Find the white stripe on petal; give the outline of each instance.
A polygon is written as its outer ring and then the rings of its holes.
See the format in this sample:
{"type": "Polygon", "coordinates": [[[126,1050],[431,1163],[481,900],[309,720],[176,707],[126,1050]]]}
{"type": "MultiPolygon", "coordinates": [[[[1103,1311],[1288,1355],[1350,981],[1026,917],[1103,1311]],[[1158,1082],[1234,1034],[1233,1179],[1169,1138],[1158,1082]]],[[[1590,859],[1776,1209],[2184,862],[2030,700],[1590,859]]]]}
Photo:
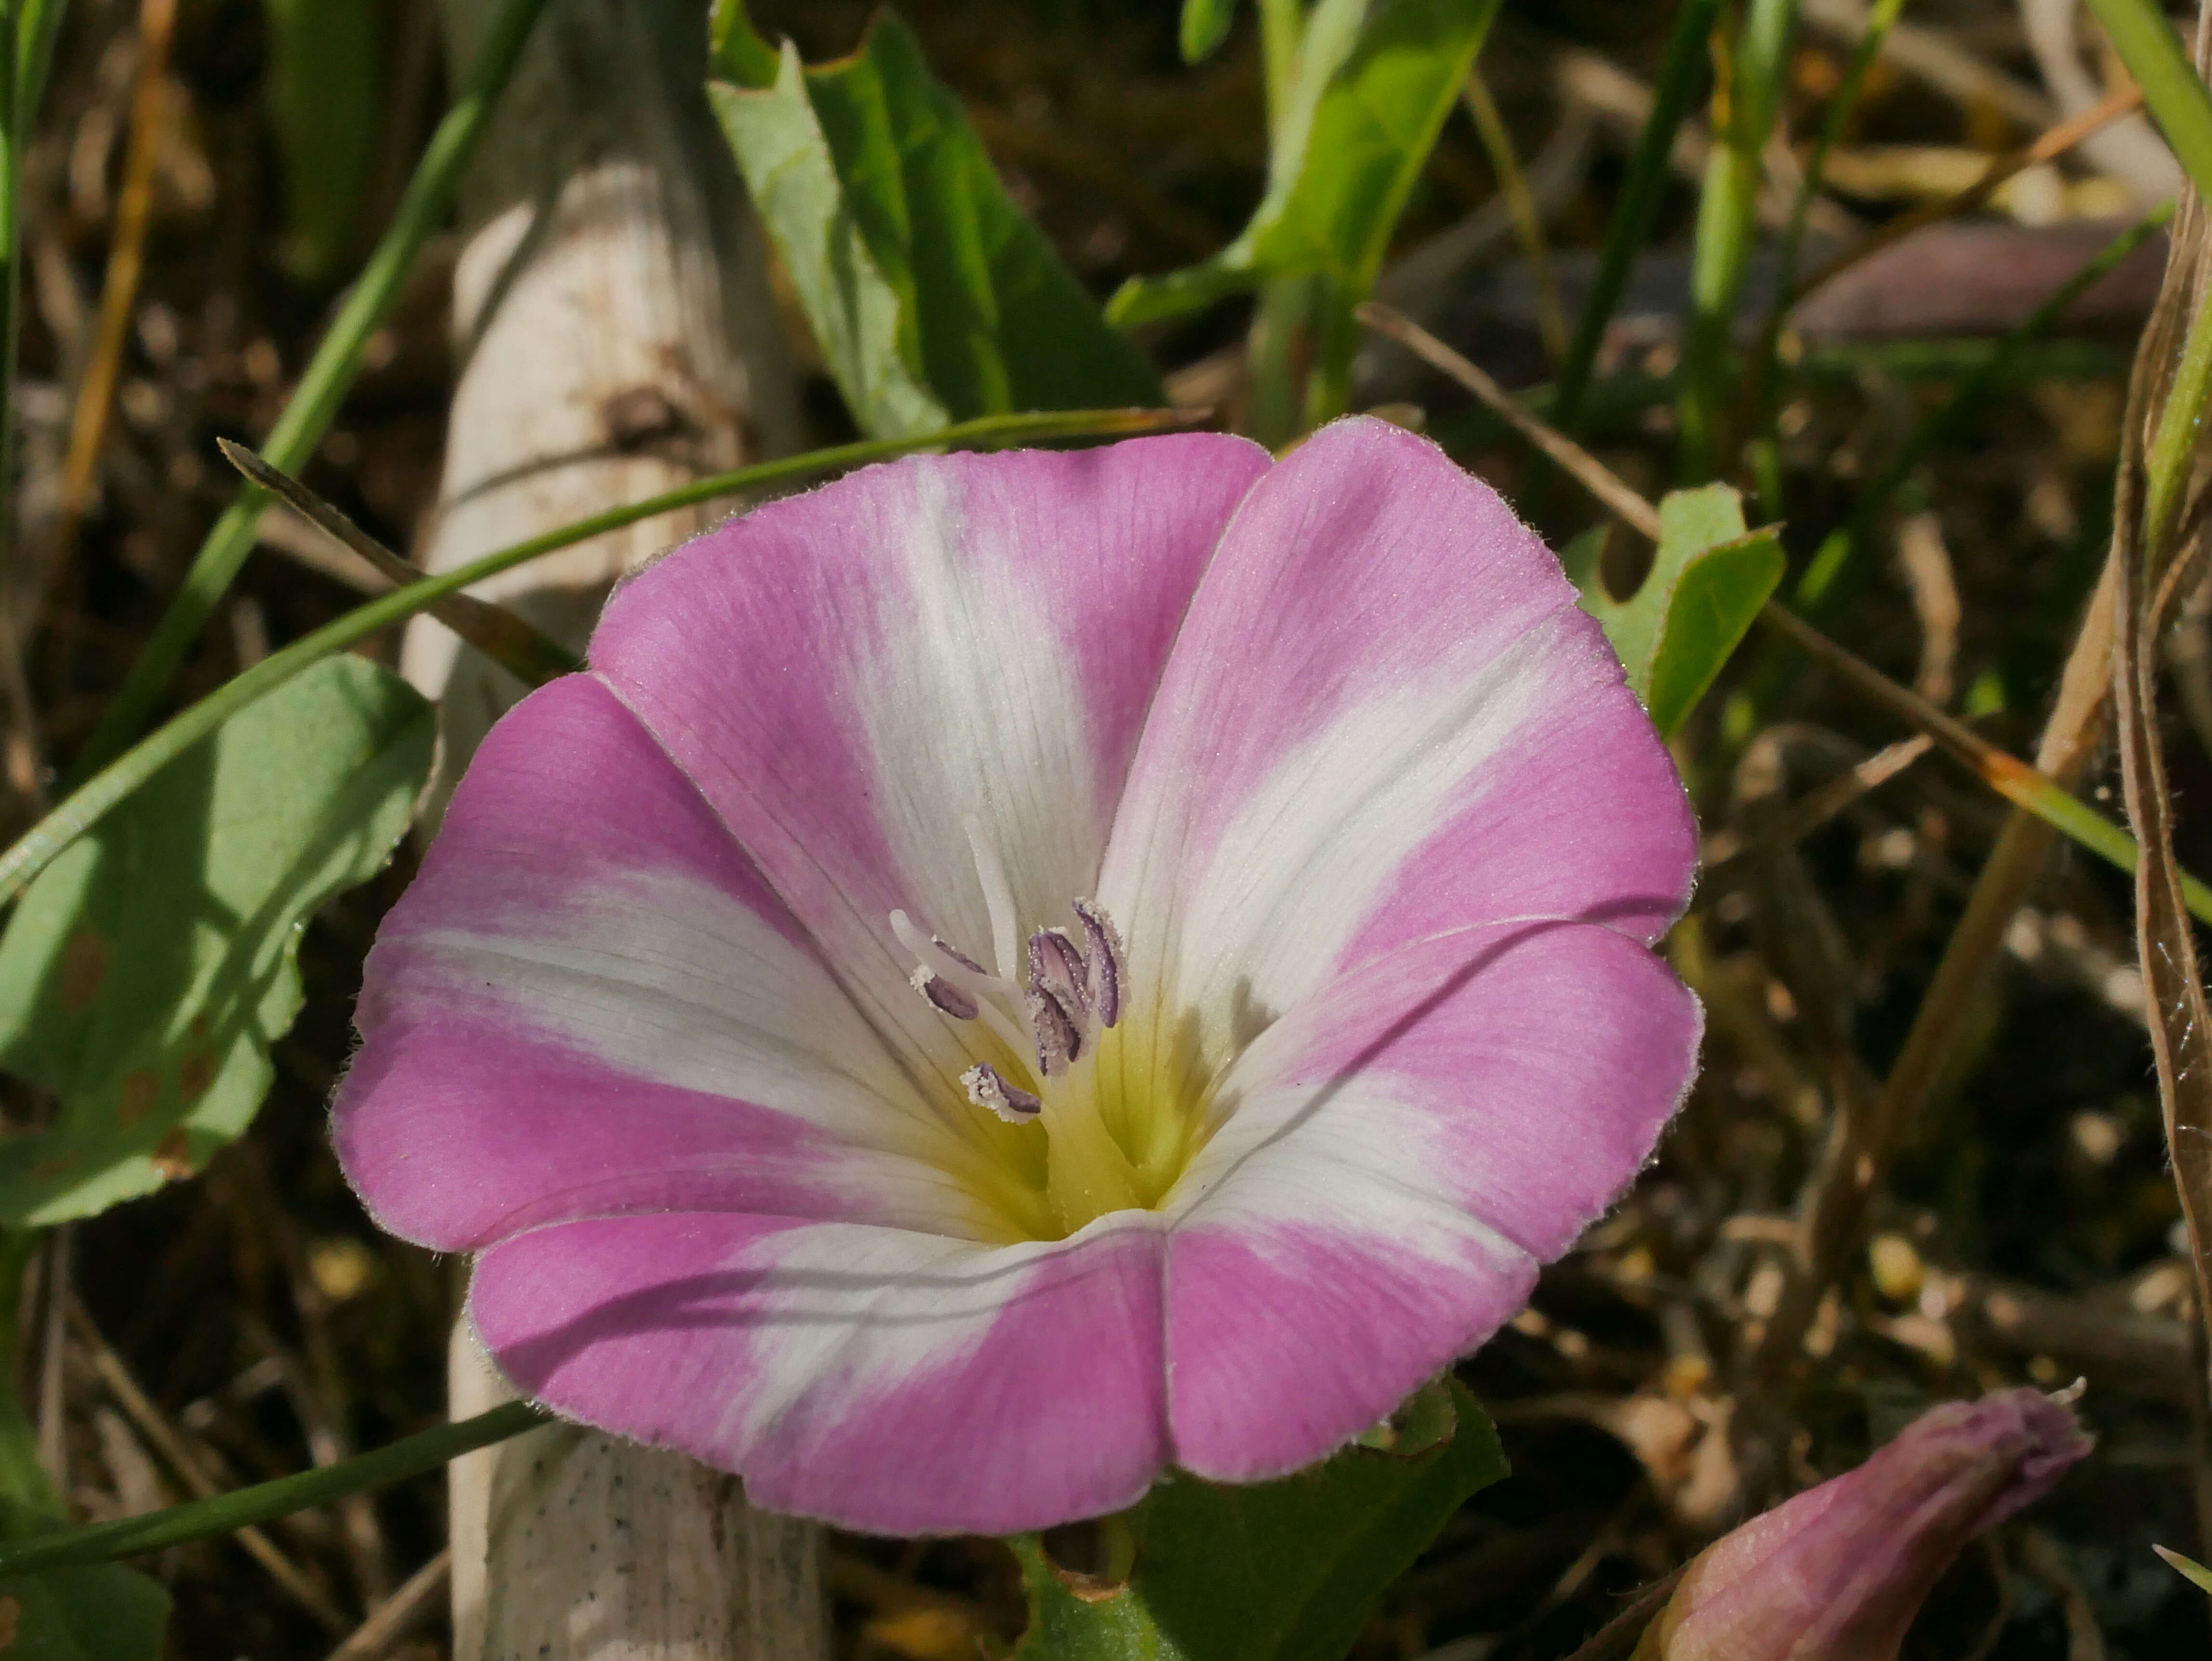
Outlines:
{"type": "Polygon", "coordinates": [[[412,934],[408,944],[441,966],[458,994],[483,988],[551,1037],[640,1080],[754,1103],[793,1116],[856,1144],[926,1156],[942,1144],[934,1114],[818,962],[728,894],[672,871],[613,873],[535,912],[514,912],[511,934],[430,928],[412,934]]]}

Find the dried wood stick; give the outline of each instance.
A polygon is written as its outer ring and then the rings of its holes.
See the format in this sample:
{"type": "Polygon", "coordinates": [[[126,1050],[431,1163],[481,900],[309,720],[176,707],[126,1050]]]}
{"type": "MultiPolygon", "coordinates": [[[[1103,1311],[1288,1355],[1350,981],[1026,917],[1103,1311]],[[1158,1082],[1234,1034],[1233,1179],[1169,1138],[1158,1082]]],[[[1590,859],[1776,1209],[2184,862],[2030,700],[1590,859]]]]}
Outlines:
{"type": "MultiPolygon", "coordinates": [[[[796,403],[760,236],[746,212],[732,161],[704,103],[705,34],[696,4],[681,0],[555,0],[544,16],[464,185],[453,314],[465,365],[453,400],[438,516],[418,552],[432,573],[598,510],[797,446],[796,403]]],[[[678,1455],[562,1425],[457,1461],[449,1478],[455,1661],[520,1656],[550,1661],[817,1661],[830,1653],[817,1526],[752,1511],[732,1479],[678,1455]]],[[[479,589],[571,650],[581,647],[615,579],[715,516],[703,508],[665,516],[579,545],[479,589]]],[[[402,670],[440,703],[444,793],[521,686],[440,626],[416,624],[403,642],[402,670]]],[[[449,1394],[457,1416],[507,1393],[456,1329],[449,1394]]],[[[486,0],[441,0],[447,46],[462,60],[493,9],[486,0]]]]}

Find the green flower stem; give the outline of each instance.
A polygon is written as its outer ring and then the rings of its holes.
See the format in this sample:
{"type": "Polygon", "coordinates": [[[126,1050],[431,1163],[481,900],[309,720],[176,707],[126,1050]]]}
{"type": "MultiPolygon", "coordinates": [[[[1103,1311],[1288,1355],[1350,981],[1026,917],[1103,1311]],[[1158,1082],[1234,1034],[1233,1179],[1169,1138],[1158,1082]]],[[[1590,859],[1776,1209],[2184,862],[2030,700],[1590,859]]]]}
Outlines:
{"type": "Polygon", "coordinates": [[[735,470],[595,515],[489,554],[453,570],[415,582],[357,608],[263,660],[179,715],[87,781],[0,856],[0,904],[11,899],[58,855],[152,776],[234,715],[315,663],[408,618],[487,577],[585,539],[672,510],[817,472],[939,446],[1133,434],[1177,425],[1182,417],[1168,411],[1119,410],[993,416],[960,423],[930,435],[857,442],[735,470]]]}
{"type": "Polygon", "coordinates": [[[332,1464],[140,1516],[34,1536],[0,1545],[0,1580],[39,1570],[101,1562],[229,1533],[298,1512],[320,1506],[356,1492],[387,1485],[432,1470],[467,1452],[507,1439],[549,1422],[536,1404],[516,1400],[463,1421],[447,1424],[332,1464]]]}
{"type": "MultiPolygon", "coordinates": [[[[546,0],[505,0],[459,95],[434,134],[386,228],[261,448],[263,458],[286,472],[300,472],[334,419],[357,374],[368,342],[391,311],[423,244],[442,223],[465,169],[546,0]]],[[[206,537],[177,594],[74,764],[73,777],[82,779],[111,761],[144,726],[207,619],[253,546],[266,493],[246,485],[206,537]]]]}

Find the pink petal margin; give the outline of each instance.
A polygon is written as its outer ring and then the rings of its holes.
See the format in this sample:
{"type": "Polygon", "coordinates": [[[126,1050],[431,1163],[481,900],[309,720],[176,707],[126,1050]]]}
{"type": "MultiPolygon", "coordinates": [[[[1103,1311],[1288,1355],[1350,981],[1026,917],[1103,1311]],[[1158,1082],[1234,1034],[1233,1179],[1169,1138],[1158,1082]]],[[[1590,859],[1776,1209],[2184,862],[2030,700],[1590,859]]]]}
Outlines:
{"type": "Polygon", "coordinates": [[[1663,963],[1638,942],[1597,925],[1545,921],[1464,929],[1410,946],[1332,984],[1259,1038],[1224,1080],[1224,1118],[1167,1202],[1170,1233],[1167,1329],[1176,1459],[1202,1475],[1241,1482],[1279,1475],[1313,1461],[1384,1416],[1421,1383],[1484,1342],[1524,1303],[1541,1263],[1559,1256],[1633,1181],[1695,1074],[1702,1009],[1663,963]]]}
{"type": "Polygon", "coordinates": [[[994,1247],[860,1226],[693,1214],[568,1224],[518,1236],[480,1257],[469,1305],[480,1337],[517,1385],[563,1413],[740,1472],[756,1504],[881,1534],[1007,1533],[1121,1509],[1139,1498],[1168,1457],[1159,1301],[1161,1236],[1152,1213],[1103,1218],[1069,1241],[994,1247]]]}

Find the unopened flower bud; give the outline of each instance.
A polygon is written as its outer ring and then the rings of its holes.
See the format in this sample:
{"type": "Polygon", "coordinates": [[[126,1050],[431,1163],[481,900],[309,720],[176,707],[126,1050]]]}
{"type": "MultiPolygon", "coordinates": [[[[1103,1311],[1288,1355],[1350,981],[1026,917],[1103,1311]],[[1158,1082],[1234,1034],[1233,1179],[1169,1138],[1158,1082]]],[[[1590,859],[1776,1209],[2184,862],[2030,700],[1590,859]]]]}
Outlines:
{"type": "Polygon", "coordinates": [[[1904,1636],[1934,1585],[1966,1542],[2044,1494],[2092,1445],[2069,1409],[2031,1388],[1930,1409],[1860,1466],[1790,1500],[1730,1532],[1695,1559],[1635,1652],[1634,1661],[1895,1661],[1904,1636]]]}

